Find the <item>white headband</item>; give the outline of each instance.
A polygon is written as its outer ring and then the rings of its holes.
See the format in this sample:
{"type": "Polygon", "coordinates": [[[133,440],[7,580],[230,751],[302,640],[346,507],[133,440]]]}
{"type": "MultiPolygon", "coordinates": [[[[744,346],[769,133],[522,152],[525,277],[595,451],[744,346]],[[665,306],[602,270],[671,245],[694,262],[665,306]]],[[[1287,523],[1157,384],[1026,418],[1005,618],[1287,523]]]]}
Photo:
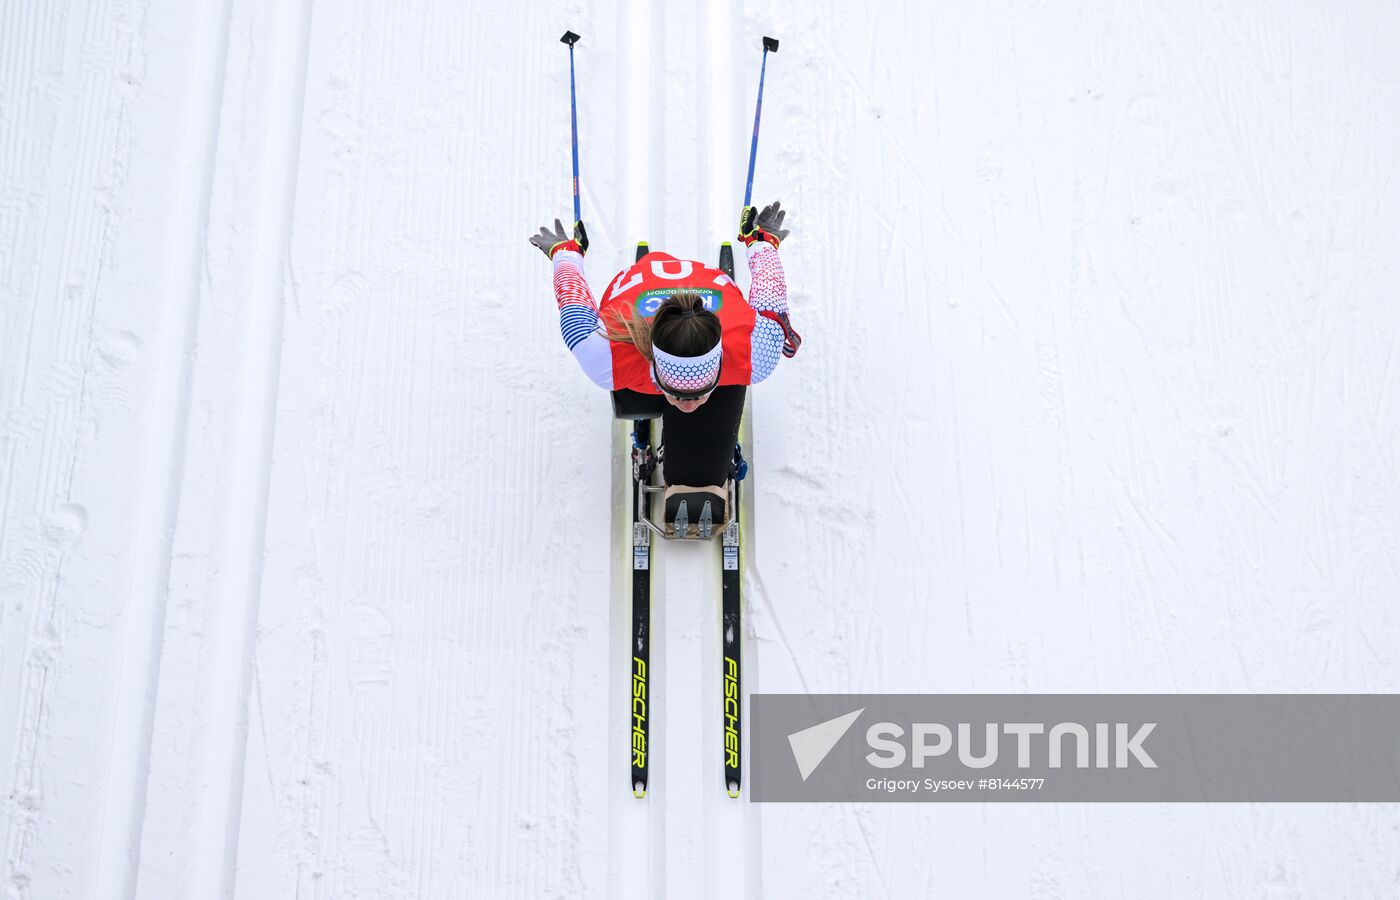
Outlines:
{"type": "Polygon", "coordinates": [[[723,353],[723,341],[719,340],[707,353],[697,356],[686,357],[673,355],[653,345],[652,350],[657,375],[661,382],[660,387],[668,387],[683,391],[694,391],[702,389],[714,383],[718,374],[723,353]]]}

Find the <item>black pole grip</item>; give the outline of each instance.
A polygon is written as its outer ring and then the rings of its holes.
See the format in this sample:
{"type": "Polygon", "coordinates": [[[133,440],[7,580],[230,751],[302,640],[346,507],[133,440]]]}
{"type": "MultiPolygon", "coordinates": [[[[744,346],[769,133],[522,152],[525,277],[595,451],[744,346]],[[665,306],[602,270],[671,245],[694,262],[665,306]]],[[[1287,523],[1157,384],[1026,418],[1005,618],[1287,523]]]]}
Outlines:
{"type": "Polygon", "coordinates": [[[777,52],[779,47],[779,41],[771,37],[765,36],[762,38],[763,48],[768,51],[777,52]]]}
{"type": "MultiPolygon", "coordinates": [[[[580,35],[576,34],[571,31],[566,31],[560,40],[571,47],[580,39],[580,35]]],[[[775,43],[775,50],[776,48],[776,41],[775,43]]]]}

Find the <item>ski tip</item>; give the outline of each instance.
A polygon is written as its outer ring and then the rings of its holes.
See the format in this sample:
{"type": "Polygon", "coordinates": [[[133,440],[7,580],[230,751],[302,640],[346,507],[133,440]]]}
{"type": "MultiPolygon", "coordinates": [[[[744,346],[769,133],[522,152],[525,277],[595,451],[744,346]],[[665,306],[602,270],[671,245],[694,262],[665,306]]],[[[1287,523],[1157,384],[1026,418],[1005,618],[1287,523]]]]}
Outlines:
{"type": "Polygon", "coordinates": [[[732,245],[730,241],[723,241],[720,246],[723,248],[732,248],[732,245]]]}
{"type": "Polygon", "coordinates": [[[739,787],[735,784],[730,784],[727,790],[728,796],[733,799],[738,799],[740,795],[739,787]]]}
{"type": "Polygon", "coordinates": [[[765,35],[762,39],[764,51],[768,51],[777,52],[779,47],[779,41],[776,39],[765,35]]]}
{"type": "Polygon", "coordinates": [[[646,796],[646,790],[634,787],[633,794],[635,799],[644,799],[646,796]]]}
{"type": "MultiPolygon", "coordinates": [[[[566,30],[566,31],[560,40],[571,47],[580,39],[580,35],[566,30]]],[[[765,42],[768,40],[766,37],[765,42]]]]}

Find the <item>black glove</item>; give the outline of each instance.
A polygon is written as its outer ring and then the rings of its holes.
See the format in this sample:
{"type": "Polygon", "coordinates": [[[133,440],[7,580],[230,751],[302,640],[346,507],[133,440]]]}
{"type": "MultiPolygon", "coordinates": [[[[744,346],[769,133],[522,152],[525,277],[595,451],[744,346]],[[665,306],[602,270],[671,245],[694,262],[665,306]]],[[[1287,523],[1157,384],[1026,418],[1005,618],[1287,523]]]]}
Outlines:
{"type": "Polygon", "coordinates": [[[789,235],[790,230],[781,228],[787,211],[780,209],[780,201],[775,201],[759,211],[755,206],[747,206],[742,209],[738,237],[747,247],[758,240],[766,241],[776,248],[789,235]]]}
{"type": "Polygon", "coordinates": [[[556,218],[553,230],[546,226],[540,227],[540,233],[529,238],[530,243],[538,248],[551,259],[556,252],[563,249],[572,250],[584,255],[588,247],[588,240],[582,221],[575,222],[572,239],[566,233],[561,221],[556,218]]]}

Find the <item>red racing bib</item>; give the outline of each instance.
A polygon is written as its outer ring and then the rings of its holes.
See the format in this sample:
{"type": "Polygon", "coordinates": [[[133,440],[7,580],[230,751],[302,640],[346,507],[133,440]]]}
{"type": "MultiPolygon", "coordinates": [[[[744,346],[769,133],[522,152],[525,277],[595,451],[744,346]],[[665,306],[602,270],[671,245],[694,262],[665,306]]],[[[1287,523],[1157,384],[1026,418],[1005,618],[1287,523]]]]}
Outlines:
{"type": "MultiPolygon", "coordinates": [[[[722,270],[694,261],[677,259],[663,252],[651,252],[617,275],[603,294],[599,309],[601,320],[612,330],[617,330],[617,316],[638,316],[649,319],[673,292],[684,288],[702,295],[705,308],[719,316],[722,328],[723,358],[720,385],[748,385],[752,376],[751,360],[752,334],[757,315],[735,283],[722,270]]],[[[650,394],[660,394],[651,377],[650,364],[632,344],[615,341],[611,343],[614,389],[627,389],[650,394]]]]}

